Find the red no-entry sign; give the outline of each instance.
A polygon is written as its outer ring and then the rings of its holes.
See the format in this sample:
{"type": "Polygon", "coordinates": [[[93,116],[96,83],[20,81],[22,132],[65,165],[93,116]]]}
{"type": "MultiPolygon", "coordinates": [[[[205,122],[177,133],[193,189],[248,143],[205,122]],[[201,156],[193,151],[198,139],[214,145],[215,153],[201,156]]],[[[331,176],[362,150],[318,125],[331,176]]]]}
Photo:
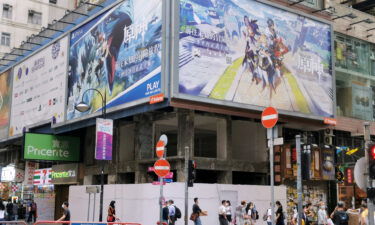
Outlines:
{"type": "Polygon", "coordinates": [[[160,159],[156,161],[154,165],[154,170],[156,174],[160,177],[165,177],[170,171],[170,165],[168,161],[164,159],[160,159]]]}
{"type": "Polygon", "coordinates": [[[156,154],[158,158],[162,158],[164,155],[165,145],[164,141],[159,140],[157,143],[156,148],[156,154]]]}
{"type": "Polygon", "coordinates": [[[273,128],[276,124],[278,120],[278,113],[276,109],[272,107],[267,107],[262,113],[261,117],[262,125],[266,128],[273,128]]]}

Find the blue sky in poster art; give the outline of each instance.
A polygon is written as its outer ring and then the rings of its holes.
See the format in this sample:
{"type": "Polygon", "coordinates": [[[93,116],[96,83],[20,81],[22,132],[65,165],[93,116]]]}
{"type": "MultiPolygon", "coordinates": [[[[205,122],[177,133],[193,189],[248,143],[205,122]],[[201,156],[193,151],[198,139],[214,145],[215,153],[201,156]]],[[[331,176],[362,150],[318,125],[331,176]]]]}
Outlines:
{"type": "MultiPolygon", "coordinates": [[[[81,100],[83,91],[91,88],[96,88],[103,93],[107,92],[107,107],[115,106],[135,100],[160,93],[161,89],[159,85],[157,89],[149,89],[156,86],[152,83],[157,78],[160,85],[161,56],[161,34],[162,30],[161,13],[162,1],[158,0],[138,0],[136,1],[126,1],[108,11],[100,16],[72,33],[72,37],[70,53],[70,69],[69,96],[70,112],[68,109],[68,119],[79,117],[100,110],[99,106],[90,111],[85,113],[79,113],[72,108],[72,104],[76,104],[81,100]],[[106,58],[114,54],[103,51],[103,46],[109,46],[108,51],[112,51],[117,50],[116,57],[112,59],[112,63],[106,58]],[[119,28],[119,24],[123,23],[127,23],[119,28]],[[117,42],[119,38],[123,42],[117,42]],[[118,43],[115,47],[112,43],[118,43]],[[114,76],[111,76],[112,69],[114,76]]],[[[98,95],[94,92],[87,92],[83,99],[93,105],[98,95]]]]}

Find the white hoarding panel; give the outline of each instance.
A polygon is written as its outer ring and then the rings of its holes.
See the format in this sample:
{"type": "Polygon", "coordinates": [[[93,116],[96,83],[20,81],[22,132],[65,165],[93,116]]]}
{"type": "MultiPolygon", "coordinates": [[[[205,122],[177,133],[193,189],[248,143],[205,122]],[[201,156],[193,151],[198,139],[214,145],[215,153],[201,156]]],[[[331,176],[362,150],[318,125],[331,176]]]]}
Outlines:
{"type": "Polygon", "coordinates": [[[68,37],[64,37],[18,65],[14,68],[11,116],[10,123],[9,136],[21,134],[25,128],[34,124],[51,121],[58,122],[64,121],[65,113],[64,103],[66,98],[67,55],[68,43],[68,37]]]}

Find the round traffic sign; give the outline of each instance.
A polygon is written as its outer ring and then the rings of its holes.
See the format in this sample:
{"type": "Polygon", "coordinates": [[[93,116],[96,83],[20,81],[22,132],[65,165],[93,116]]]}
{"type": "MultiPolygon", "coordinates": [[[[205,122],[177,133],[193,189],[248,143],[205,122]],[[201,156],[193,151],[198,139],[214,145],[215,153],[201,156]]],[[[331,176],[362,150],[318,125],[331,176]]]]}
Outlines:
{"type": "Polygon", "coordinates": [[[163,177],[167,175],[170,171],[170,165],[168,161],[164,159],[160,159],[156,161],[154,165],[154,170],[155,172],[159,177],[163,177]]]}
{"type": "Polygon", "coordinates": [[[163,141],[164,142],[164,146],[166,146],[168,142],[168,138],[167,135],[163,134],[162,134],[159,139],[159,141],[163,141]]]}
{"type": "Polygon", "coordinates": [[[263,110],[261,117],[262,125],[266,128],[273,128],[276,124],[278,120],[278,113],[276,109],[272,107],[269,107],[263,110]]]}
{"type": "Polygon", "coordinates": [[[159,140],[157,143],[156,148],[156,154],[158,158],[162,158],[164,155],[165,145],[163,141],[159,140]]]}

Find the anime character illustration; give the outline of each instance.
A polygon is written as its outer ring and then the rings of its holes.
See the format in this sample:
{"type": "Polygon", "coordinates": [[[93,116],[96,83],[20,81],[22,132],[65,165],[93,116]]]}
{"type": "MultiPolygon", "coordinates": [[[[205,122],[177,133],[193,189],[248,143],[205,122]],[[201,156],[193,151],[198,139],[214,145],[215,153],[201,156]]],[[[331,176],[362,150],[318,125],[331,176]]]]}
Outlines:
{"type": "Polygon", "coordinates": [[[333,115],[332,78],[332,70],[331,29],[329,24],[257,1],[235,0],[180,0],[180,40],[178,86],[179,94],[192,95],[202,98],[208,98],[220,102],[244,104],[264,107],[272,106],[279,109],[295,112],[329,117],[333,115]],[[219,44],[225,47],[225,51],[220,51],[215,47],[219,44]],[[198,45],[203,41],[209,44],[205,45],[198,45]],[[205,54],[209,49],[211,54],[205,54]]]}

